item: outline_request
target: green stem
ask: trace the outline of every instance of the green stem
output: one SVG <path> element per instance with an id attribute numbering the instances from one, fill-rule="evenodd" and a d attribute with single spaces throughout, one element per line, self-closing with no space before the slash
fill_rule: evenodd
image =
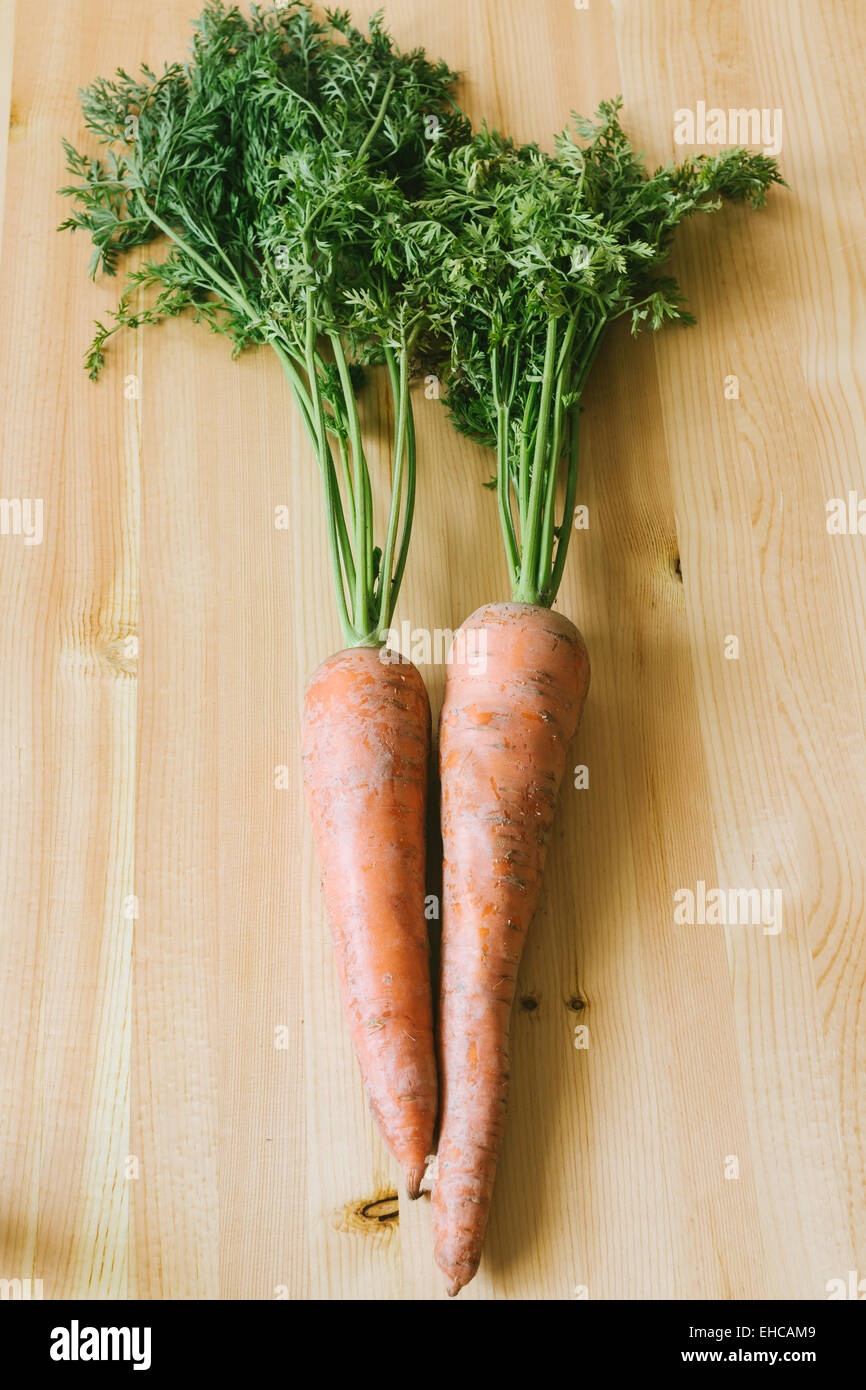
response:
<path id="1" fill-rule="evenodd" d="M 521 535 L 522 547 L 518 578 L 511 591 L 516 600 L 550 607 L 561 585 L 570 537 L 577 479 L 579 400 L 599 349 L 607 320 L 601 317 L 592 329 L 576 362 L 574 343 L 578 325 L 576 317 L 570 321 L 557 355 L 556 351 L 556 320 L 549 320 L 539 409 L 534 412 L 534 384 L 530 387 L 523 415 L 520 482 L 523 487 L 529 441 L 534 433 L 535 443 L 526 525 Z M 556 492 L 566 421 L 568 428 L 568 460 L 564 507 L 560 526 L 555 526 Z M 564 403 L 567 396 L 572 403 L 566 408 Z"/>
<path id="2" fill-rule="evenodd" d="M 547 445 L 551 397 L 553 392 L 556 351 L 557 321 L 550 317 L 547 326 L 545 358 L 531 478 L 526 535 L 522 537 L 523 545 L 519 579 L 513 590 L 515 600 L 535 604 L 539 597 L 537 574 L 540 534 L 541 505 L 545 490 L 546 468 L 548 464 Z"/>
<path id="3" fill-rule="evenodd" d="M 573 376 L 571 390 L 576 399 L 569 411 L 569 456 L 565 498 L 561 523 L 558 529 L 556 551 L 549 583 L 543 587 L 541 602 L 548 606 L 554 602 L 562 580 L 569 543 L 571 538 L 578 472 L 578 450 L 580 399 L 591 369 L 599 350 L 607 320 L 602 318 L 593 329 Z"/>
<path id="4" fill-rule="evenodd" d="M 410 397 L 407 402 L 407 445 L 406 449 L 407 467 L 406 498 L 401 535 L 388 606 L 386 627 L 390 627 L 406 564 L 414 515 L 416 491 L 416 439 L 413 410 Z"/>
<path id="5" fill-rule="evenodd" d="M 355 572 L 350 540 L 334 471 L 332 456 L 328 446 L 324 457 L 320 447 L 318 430 L 314 419 L 316 411 L 308 391 L 284 343 L 272 337 L 271 344 L 281 363 L 297 404 L 316 459 L 322 472 L 327 500 L 335 496 L 335 516 L 341 563 L 351 589 Z M 352 516 L 352 504 L 350 495 L 347 499 Z M 329 472 L 334 476 L 331 480 L 328 476 Z M 344 453 L 341 440 L 341 454 Z"/>
<path id="6" fill-rule="evenodd" d="M 550 575 L 554 538 L 554 522 L 559 466 L 563 442 L 564 410 L 563 405 L 566 377 L 566 368 L 570 367 L 570 357 L 576 329 L 576 317 L 573 316 L 565 333 L 558 360 L 553 410 L 553 434 L 550 447 L 537 575 L 537 584 L 540 594 L 545 590 Z"/>
<path id="7" fill-rule="evenodd" d="M 600 347 L 603 333 L 609 319 L 603 318 L 598 321 L 592 332 L 579 362 L 573 378 L 572 389 L 577 396 L 581 394 Z"/>
<path id="8" fill-rule="evenodd" d="M 511 494 L 508 451 L 510 427 L 509 412 L 508 407 L 503 405 L 497 408 L 497 497 L 511 585 L 513 589 L 517 582 L 520 569 L 520 555 L 511 507 Z"/>
<path id="9" fill-rule="evenodd" d="M 375 606 L 377 630 L 381 634 L 390 624 L 390 609 L 392 605 L 392 566 L 399 522 L 403 488 L 404 465 L 409 407 L 408 396 L 408 355 L 405 346 L 401 349 L 398 367 L 391 347 L 385 347 L 385 356 L 388 369 L 395 415 L 394 440 L 390 508 L 385 546 L 380 565 L 377 600 Z"/>
<path id="10" fill-rule="evenodd" d="M 538 382 L 532 382 L 528 393 L 521 426 L 521 439 L 519 469 L 519 517 L 521 537 L 525 536 L 528 518 L 529 492 L 529 452 L 532 436 L 531 420 L 538 391 Z"/>
<path id="11" fill-rule="evenodd" d="M 344 411 L 340 408 L 339 398 L 328 402 L 332 414 L 326 417 L 326 424 L 330 432 L 336 437 L 340 460 L 340 473 L 345 493 L 349 525 L 354 535 L 355 521 L 355 503 L 346 438 L 348 427 Z M 315 357 L 317 368 L 323 378 L 327 369 L 326 364 L 320 352 L 316 348 Z"/>
<path id="12" fill-rule="evenodd" d="M 553 408 L 553 431 L 549 451 L 540 537 L 536 577 L 536 585 L 540 594 L 544 590 L 549 574 L 553 545 L 553 533 L 559 463 L 562 445 L 563 423 L 562 396 L 560 383 L 557 384 Z"/>
<path id="13" fill-rule="evenodd" d="M 344 434 L 340 433 L 338 437 L 338 446 L 340 458 L 342 478 L 346 494 L 347 507 L 349 515 L 349 524 L 354 532 L 356 522 L 354 498 L 348 450 Z"/>
<path id="14" fill-rule="evenodd" d="M 312 447 L 318 454 L 318 437 L 315 430 L 313 420 L 313 408 L 311 399 L 293 362 L 282 344 L 275 340 L 271 340 L 271 345 L 279 360 L 290 385 L 300 411 L 304 425 Z"/>
<path id="15" fill-rule="evenodd" d="M 305 357 L 308 381 L 306 387 L 286 344 L 274 337 L 270 341 L 280 361 L 299 409 L 305 429 L 322 473 L 325 492 L 330 557 L 337 598 L 340 623 L 346 645 L 351 645 L 356 639 L 346 603 L 346 583 L 351 590 L 356 581 L 355 568 L 330 449 L 315 364 L 315 331 L 312 315 L 311 292 L 307 293 L 307 336 Z M 210 283 L 222 293 L 228 303 L 252 318 L 254 314 L 246 299 L 230 284 L 192 247 L 155 213 L 139 191 L 138 197 L 149 218 L 196 264 L 203 270 Z"/>
<path id="16" fill-rule="evenodd" d="M 365 156 L 381 126 L 385 116 L 387 107 L 396 79 L 396 73 L 392 72 L 388 80 L 384 94 L 375 120 L 358 151 L 356 158 L 358 162 Z"/>
<path id="17" fill-rule="evenodd" d="M 343 345 L 339 335 L 332 331 L 329 335 L 342 388 L 352 453 L 354 479 L 355 517 L 354 538 L 355 576 L 353 614 L 354 627 L 360 641 L 366 640 L 371 633 L 370 595 L 372 566 L 372 492 L 362 441 L 356 400 Z"/>
<path id="18" fill-rule="evenodd" d="M 205 272 L 212 284 L 219 288 L 226 300 L 251 318 L 257 317 L 246 299 L 227 281 L 193 248 L 170 227 L 148 204 L 139 191 L 138 197 L 150 220 Z"/>
<path id="19" fill-rule="evenodd" d="M 497 500 L 512 589 L 517 581 L 519 569 L 519 551 L 511 508 L 511 484 L 508 453 L 509 437 L 509 403 L 501 399 L 498 349 L 494 348 L 490 355 L 493 398 L 496 410 L 497 456 Z"/>
<path id="20" fill-rule="evenodd" d="M 353 574 L 351 549 L 348 540 L 325 422 L 323 405 L 314 356 L 315 334 L 311 297 L 307 295 L 306 352 L 308 383 L 314 405 L 315 451 L 323 476 L 330 555 L 337 598 L 340 623 L 346 645 L 352 645 L 355 636 L 346 598 L 346 584 L 351 592 Z"/>
<path id="21" fill-rule="evenodd" d="M 578 402 L 569 410 L 569 445 L 567 478 L 562 520 L 558 533 L 557 547 L 550 580 L 545 589 L 541 600 L 544 606 L 550 607 L 556 598 L 562 579 L 572 527 L 573 511 L 575 502 L 578 471 L 578 441 L 580 406 Z"/>

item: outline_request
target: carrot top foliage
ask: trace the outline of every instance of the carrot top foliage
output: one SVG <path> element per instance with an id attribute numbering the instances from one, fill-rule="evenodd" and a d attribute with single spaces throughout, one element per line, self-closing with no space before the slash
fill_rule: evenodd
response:
<path id="1" fill-rule="evenodd" d="M 61 226 L 88 232 L 94 245 L 90 271 L 114 273 L 124 255 L 159 239 L 160 252 L 131 270 L 111 321 L 98 324 L 86 361 L 92 378 L 103 368 L 107 343 L 115 333 L 186 313 L 231 340 L 234 352 L 266 342 L 275 350 L 288 379 L 324 479 L 332 563 L 346 645 L 376 642 L 388 628 L 406 561 L 415 496 L 415 441 L 408 381 L 415 356 L 426 348 L 436 320 L 413 205 L 430 148 L 466 138 L 466 123 L 449 96 L 456 75 L 418 50 L 399 53 L 375 16 L 364 34 L 339 10 L 319 23 L 306 3 L 248 13 L 211 0 L 196 24 L 189 61 L 95 81 L 80 93 L 85 126 L 104 148 L 98 159 L 64 142 L 72 184 L 60 190 L 74 201 L 74 212 Z M 371 485 L 355 401 L 364 365 L 384 364 L 394 401 L 392 492 L 384 547 L 374 546 Z"/>
<path id="2" fill-rule="evenodd" d="M 552 156 L 484 128 L 474 133 L 450 96 L 457 75 L 419 50 L 399 53 L 376 15 L 364 34 L 339 10 L 316 22 L 305 0 L 248 14 L 211 0 L 196 24 L 188 61 L 97 80 L 80 93 L 85 125 L 104 149 L 97 159 L 64 141 L 74 210 L 62 227 L 87 231 L 94 244 L 90 272 L 115 272 L 125 254 L 159 240 L 160 251 L 128 273 L 118 306 L 107 323 L 98 323 L 86 360 L 92 378 L 99 376 L 113 334 L 186 313 L 231 340 L 234 352 L 267 342 L 278 355 L 298 406 L 324 481 L 331 556 L 342 628 L 348 645 L 379 641 L 388 630 L 407 557 L 415 500 L 415 432 L 408 382 L 415 362 L 447 357 L 446 403 L 459 430 L 496 448 L 499 509 L 514 598 L 550 605 L 562 579 L 576 487 L 580 400 L 607 324 L 628 315 L 633 331 L 691 319 L 674 278 L 658 274 L 679 223 L 694 212 L 716 210 L 726 198 L 761 205 L 770 185 L 783 182 L 773 159 L 736 149 L 648 172 L 619 125 L 619 99 L 558 136 Z M 372 490 L 355 400 L 364 366 L 384 364 L 393 400 L 391 499 L 383 546 L 373 543 Z M 557 481 L 567 458 L 564 511 L 557 513 Z"/>
<path id="3" fill-rule="evenodd" d="M 429 260 L 436 318 L 449 325 L 445 403 L 458 430 L 497 449 L 496 489 L 514 599 L 550 606 L 563 575 L 576 489 L 580 400 L 607 325 L 627 315 L 633 332 L 692 320 L 675 279 L 656 273 L 668 256 L 675 229 L 687 215 L 717 210 L 725 199 L 762 204 L 770 184 L 783 182 L 774 159 L 737 148 L 648 172 L 619 124 L 620 100 L 602 103 L 593 122 L 574 116 L 574 128 L 557 137 L 553 156 L 484 128 L 453 146 L 430 152 L 421 214 L 438 228 Z M 556 515 L 558 472 L 567 456 L 564 510 Z"/>

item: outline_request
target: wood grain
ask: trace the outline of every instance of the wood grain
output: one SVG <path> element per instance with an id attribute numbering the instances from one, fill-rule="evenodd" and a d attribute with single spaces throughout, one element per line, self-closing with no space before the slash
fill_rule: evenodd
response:
<path id="1" fill-rule="evenodd" d="M 387 19 L 399 42 L 440 53 L 466 73 L 461 96 L 472 114 L 546 144 L 570 114 L 622 90 L 628 130 L 653 163 L 674 157 L 673 111 L 697 104 L 783 110 L 785 190 L 759 216 L 735 210 L 684 228 L 673 259 L 700 325 L 649 340 L 611 331 L 587 392 L 580 492 L 591 526 L 576 534 L 559 605 L 583 628 L 593 663 L 593 685 L 573 761 L 590 767 L 589 790 L 564 790 L 542 902 L 521 970 L 514 1024 L 511 1113 L 484 1265 L 463 1299 L 824 1298 L 828 1279 L 866 1274 L 864 1029 L 866 882 L 861 830 L 866 820 L 866 538 L 826 533 L 826 499 L 866 490 L 862 73 L 864 18 L 842 0 L 748 3 L 520 0 L 392 0 Z M 367 1113 L 342 1018 L 300 787 L 299 714 L 306 676 L 340 641 L 331 603 L 319 486 L 277 363 L 258 353 L 232 364 L 223 344 L 182 321 L 119 342 L 98 387 L 79 368 L 91 321 L 113 303 L 114 285 L 87 282 L 82 240 L 59 236 L 60 135 L 80 135 L 75 89 L 98 73 L 181 54 L 195 9 L 188 0 L 24 6 L 1 0 L 2 233 L 0 497 L 44 499 L 43 543 L 0 535 L 4 660 L 0 669 L 0 1278 L 42 1278 L 45 1297 L 436 1299 L 444 1294 L 430 1254 L 429 1204 L 395 1200 L 397 1175 Z M 419 518 L 396 623 L 452 629 L 483 600 L 507 596 L 486 456 L 460 439 L 418 388 Z M 783 930 L 674 924 L 673 893 L 700 882 L 781 890 Z M 424 668 L 436 713 L 444 669 Z M 371 427 L 386 403 L 375 387 L 366 408 Z M 275 527 L 275 508 L 291 504 L 289 529 Z"/>

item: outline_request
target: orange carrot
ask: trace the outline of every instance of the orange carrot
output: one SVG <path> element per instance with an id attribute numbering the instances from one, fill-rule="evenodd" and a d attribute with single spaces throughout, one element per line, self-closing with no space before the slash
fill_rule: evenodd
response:
<path id="1" fill-rule="evenodd" d="M 583 639 L 574 625 L 561 614 L 532 604 L 511 602 L 484 605 L 463 624 L 455 639 L 448 668 L 440 729 L 440 764 L 444 858 L 439 1051 L 442 1121 L 433 1194 L 435 1259 L 448 1278 L 452 1297 L 475 1275 L 480 1260 L 506 1112 L 509 1022 L 518 966 L 526 934 L 536 908 L 547 843 L 570 742 L 576 732 L 589 682 L 589 663 Z"/>
<path id="2" fill-rule="evenodd" d="M 575 510 L 583 391 L 609 325 L 627 315 L 633 331 L 691 319 L 675 279 L 655 272 L 668 258 L 675 228 L 687 215 L 718 209 L 726 198 L 761 206 L 771 185 L 782 182 L 775 160 L 737 148 L 648 172 L 619 123 L 620 99 L 601 103 L 595 119 L 561 133 L 550 156 L 484 127 L 462 145 L 426 161 L 424 210 L 445 231 L 429 261 L 439 323 L 449 325 L 443 401 L 460 433 L 496 449 L 495 489 L 513 603 L 488 606 L 469 619 L 468 627 L 488 636 L 487 675 L 459 657 L 447 675 L 440 748 L 445 856 L 440 1051 L 443 1122 L 434 1192 L 436 1255 L 455 1294 L 478 1268 L 501 1137 L 506 1097 L 508 1019 L 523 940 L 536 905 L 545 849 L 569 742 L 576 729 L 590 676 L 585 647 L 572 623 L 552 613 L 577 517 Z"/>
<path id="3" fill-rule="evenodd" d="M 431 712 L 425 687 L 415 666 L 377 648 L 361 646 L 340 652 L 326 660 L 313 675 L 306 693 L 303 724 L 304 776 L 343 1000 L 370 1105 L 386 1143 L 404 1170 L 410 1197 L 417 1197 L 426 1159 L 432 1150 L 437 1094 L 425 905 L 425 821 Z"/>

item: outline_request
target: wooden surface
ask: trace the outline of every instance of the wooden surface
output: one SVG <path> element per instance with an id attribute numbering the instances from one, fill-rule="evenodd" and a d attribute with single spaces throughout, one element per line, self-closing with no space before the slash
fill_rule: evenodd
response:
<path id="1" fill-rule="evenodd" d="M 827 535 L 826 499 L 865 489 L 863 11 L 841 0 L 715 4 L 670 0 L 534 0 L 391 0 L 388 23 L 403 45 L 423 44 L 468 73 L 461 95 L 473 114 L 545 143 L 570 114 L 622 90 L 627 128 L 653 164 L 674 157 L 673 110 L 696 106 L 782 108 L 784 190 L 762 214 L 733 210 L 684 229 L 674 260 L 700 325 L 638 340 L 612 331 L 587 391 L 580 493 L 591 527 L 576 534 L 559 605 L 583 628 L 593 663 L 593 686 L 573 761 L 590 767 L 589 790 L 564 789 L 541 907 L 525 953 L 514 1022 L 511 1114 L 483 1268 L 462 1298 L 824 1298 L 827 1280 L 866 1273 L 864 927 L 866 536 Z M 367 1113 L 341 1015 L 299 781 L 299 713 L 305 677 L 338 644 L 317 480 L 277 362 L 262 352 L 232 364 L 224 344 L 186 322 L 124 338 L 98 387 L 80 369 L 91 321 L 114 302 L 115 284 L 87 281 L 85 241 L 59 235 L 60 134 L 80 135 L 75 88 L 100 73 L 182 54 L 196 0 L 75 0 L 31 6 L 1 0 L 0 115 L 12 90 L 3 224 L 0 496 L 44 498 L 43 544 L 0 535 L 0 1056 L 0 1278 L 42 1278 L 45 1297 L 430 1299 L 444 1296 L 431 1256 L 429 1202 L 394 1202 L 396 1174 Z M 483 600 L 507 596 L 494 499 L 478 485 L 490 466 L 417 391 L 421 470 L 416 535 L 397 617 L 417 628 L 453 628 Z M 673 893 L 698 884 L 781 890 L 784 928 L 674 924 Z M 444 669 L 424 668 L 436 712 Z M 290 529 L 275 529 L 274 508 L 291 503 Z"/>

